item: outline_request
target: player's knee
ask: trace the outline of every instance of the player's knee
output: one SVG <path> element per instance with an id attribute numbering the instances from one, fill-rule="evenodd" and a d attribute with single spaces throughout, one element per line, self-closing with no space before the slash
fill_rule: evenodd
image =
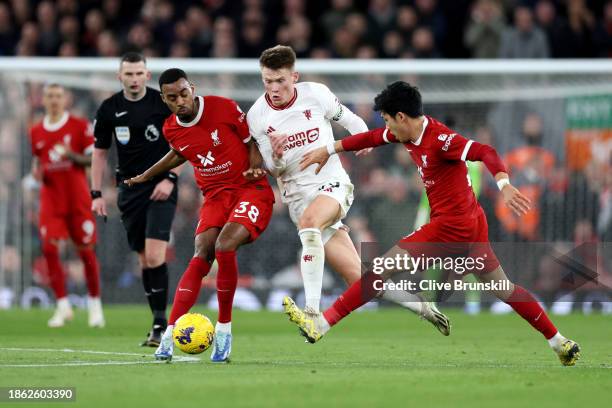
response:
<path id="1" fill-rule="evenodd" d="M 194 257 L 200 258 L 210 263 L 214 262 L 214 249 L 211 249 L 209 245 L 199 244 L 196 242 L 194 254 Z"/>
<path id="2" fill-rule="evenodd" d="M 151 252 L 146 252 L 142 260 L 143 260 L 143 267 L 146 268 L 155 268 L 161 265 L 165 262 L 165 253 Z"/>
<path id="3" fill-rule="evenodd" d="M 234 251 L 238 248 L 240 244 L 238 241 L 231 238 L 222 237 L 218 237 L 215 243 L 215 252 L 223 252 Z"/>
<path id="4" fill-rule="evenodd" d="M 317 219 L 313 214 L 309 214 L 305 213 L 300 218 L 298 222 L 298 224 L 300 229 L 311 228 L 318 228 L 320 229 L 319 221 Z"/>

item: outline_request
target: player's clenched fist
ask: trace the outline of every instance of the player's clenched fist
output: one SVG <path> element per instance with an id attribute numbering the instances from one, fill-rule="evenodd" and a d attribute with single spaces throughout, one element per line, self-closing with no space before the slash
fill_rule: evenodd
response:
<path id="1" fill-rule="evenodd" d="M 300 170 L 303 170 L 309 166 L 316 163 L 319 165 L 315 170 L 315 174 L 318 174 L 323 166 L 325 165 L 328 160 L 330 156 L 328 152 L 326 147 L 321 147 L 306 153 L 302 158 L 300 162 Z"/>
<path id="2" fill-rule="evenodd" d="M 273 154 L 277 158 L 282 158 L 284 151 L 285 146 L 287 142 L 288 136 L 285 134 L 280 134 L 272 131 L 269 135 Z"/>
<path id="3" fill-rule="evenodd" d="M 527 213 L 531 208 L 531 203 L 529 199 L 525 196 L 516 188 L 510 184 L 508 184 L 502 188 L 502 193 L 505 204 L 518 216 L 521 216 Z"/>

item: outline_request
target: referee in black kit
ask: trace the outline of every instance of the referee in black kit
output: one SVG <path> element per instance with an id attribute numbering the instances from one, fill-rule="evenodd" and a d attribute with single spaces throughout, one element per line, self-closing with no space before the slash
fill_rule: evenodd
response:
<path id="1" fill-rule="evenodd" d="M 122 56 L 118 76 L 123 89 L 104 101 L 98 109 L 94 126 L 95 147 L 92 159 L 92 210 L 99 216 L 107 216 L 106 205 L 101 193 L 104 171 L 107 167 L 108 150 L 114 140 L 117 148 L 118 164 L 116 171 L 116 180 L 118 188 L 118 207 L 121 213 L 121 220 L 126 230 L 130 248 L 138 253 L 141 267 L 143 285 L 153 316 L 153 326 L 142 346 L 157 347 L 167 325 L 166 314 L 169 280 L 166 259 L 166 251 L 177 202 L 178 190 L 177 183 L 179 168 L 146 183 L 130 188 L 122 181 L 142 173 L 169 152 L 169 147 L 162 133 L 163 122 L 171 113 L 161 99 L 159 91 L 145 85 L 152 75 L 146 68 L 146 61 L 143 55 L 135 52 L 129 52 Z"/>

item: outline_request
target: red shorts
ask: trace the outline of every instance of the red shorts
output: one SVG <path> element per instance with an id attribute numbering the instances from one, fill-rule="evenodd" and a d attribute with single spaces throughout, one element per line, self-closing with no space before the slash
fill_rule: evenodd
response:
<path id="1" fill-rule="evenodd" d="M 243 225 L 249 232 L 251 241 L 256 240 L 261 233 L 265 230 L 271 218 L 274 202 L 274 196 L 272 190 L 268 187 L 262 190 L 252 187 L 252 188 L 241 190 L 226 190 L 205 201 L 200 211 L 200 215 L 195 234 L 196 236 L 210 228 L 222 228 L 226 223 L 233 222 Z"/>
<path id="2" fill-rule="evenodd" d="M 39 219 L 39 229 L 42 240 L 62 240 L 70 237 L 76 245 L 84 245 L 95 244 L 96 240 L 96 228 L 95 219 L 93 213 L 89 210 L 74 211 L 65 215 L 55 214 L 51 212 L 41 211 Z"/>
<path id="3" fill-rule="evenodd" d="M 500 264 L 488 240 L 488 226 L 485 214 L 482 212 L 477 218 L 469 219 L 454 217 L 441 217 L 432 219 L 430 223 L 424 225 L 409 235 L 401 239 L 398 246 L 406 250 L 412 257 L 437 258 L 452 258 L 456 262 L 452 263 L 456 273 L 461 274 L 473 273 L 477 275 L 485 274 L 496 269 Z M 460 265 L 457 258 L 462 258 Z M 427 261 L 433 262 L 433 258 Z"/>

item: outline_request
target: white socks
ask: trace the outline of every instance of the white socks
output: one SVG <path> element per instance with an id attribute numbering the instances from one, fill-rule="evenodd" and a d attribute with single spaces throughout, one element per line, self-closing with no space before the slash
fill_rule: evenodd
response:
<path id="1" fill-rule="evenodd" d="M 551 348 L 556 351 L 560 349 L 562 342 L 566 340 L 566 338 L 559 333 L 561 332 L 557 332 L 553 337 L 547 340 Z"/>
<path id="2" fill-rule="evenodd" d="M 299 235 L 302 245 L 302 254 L 300 263 L 305 293 L 305 306 L 311 308 L 315 312 L 319 312 L 325 257 L 324 248 L 321 236 L 321 231 L 316 228 L 304 228 L 299 231 Z"/>
<path id="3" fill-rule="evenodd" d="M 63 311 L 67 311 L 72 309 L 69 300 L 67 296 L 65 297 L 64 297 L 57 299 L 57 304 L 56 302 L 57 309 Z"/>
<path id="4" fill-rule="evenodd" d="M 215 332 L 218 332 L 231 333 L 231 322 L 223 323 L 217 322 L 215 328 Z"/>
<path id="5" fill-rule="evenodd" d="M 394 290 L 388 290 L 382 293 L 381 298 L 388 301 L 395 303 L 401 306 L 410 310 L 416 314 L 420 316 L 422 313 L 423 300 L 417 295 L 402 291 Z M 391 280 L 386 281 L 391 283 Z"/>

